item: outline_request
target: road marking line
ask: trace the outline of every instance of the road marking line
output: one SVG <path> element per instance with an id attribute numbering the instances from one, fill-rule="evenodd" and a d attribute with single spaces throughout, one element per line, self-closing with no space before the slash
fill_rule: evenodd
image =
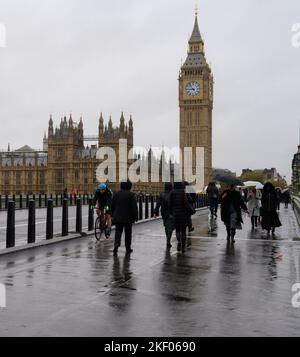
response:
<path id="1" fill-rule="evenodd" d="M 26 224 L 18 225 L 15 226 L 15 228 L 26 227 L 28 226 L 27 222 Z M 47 221 L 46 220 L 44 221 L 36 222 L 36 225 L 46 224 Z M 63 220 L 61 219 L 55 219 L 57 220 L 53 220 L 53 223 L 57 222 L 61 222 Z M 8 228 L 6 227 L 0 227 L 0 230 L 5 230 Z M 69 218 L 69 220 L 76 220 L 76 217 L 71 217 L 73 218 Z M 88 218 L 88 216 L 84 216 L 81 218 Z"/>
<path id="2" fill-rule="evenodd" d="M 286 243 L 300 243 L 300 241 L 291 240 L 283 239 L 278 239 L 272 240 L 265 238 L 267 239 L 256 239 L 244 238 L 240 238 L 236 237 L 236 242 L 241 241 L 261 242 L 281 243 L 283 242 Z M 187 239 L 204 240 L 208 240 L 212 242 L 222 242 L 226 241 L 226 239 L 216 237 L 212 237 L 206 236 L 208 237 L 202 236 L 187 236 Z M 165 238 L 165 235 L 161 235 L 157 234 L 158 235 L 153 234 L 149 234 L 145 233 L 146 234 L 140 233 L 136 233 L 136 235 L 143 236 L 147 235 L 145 236 L 160 238 Z"/>

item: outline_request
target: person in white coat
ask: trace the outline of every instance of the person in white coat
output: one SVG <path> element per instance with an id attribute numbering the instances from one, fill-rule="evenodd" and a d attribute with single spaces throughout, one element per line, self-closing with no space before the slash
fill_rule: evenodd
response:
<path id="1" fill-rule="evenodd" d="M 255 189 L 257 188 L 251 188 L 249 191 L 247 199 L 248 199 L 248 209 L 251 220 L 252 225 L 252 229 L 253 229 L 258 226 L 258 219 L 260 215 L 261 201 L 261 196 L 260 192 Z"/>

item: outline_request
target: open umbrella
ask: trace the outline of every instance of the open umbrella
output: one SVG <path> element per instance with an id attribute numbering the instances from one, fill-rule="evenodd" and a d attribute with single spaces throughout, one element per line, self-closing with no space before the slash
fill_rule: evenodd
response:
<path id="1" fill-rule="evenodd" d="M 245 187 L 255 187 L 257 189 L 263 189 L 264 185 L 261 183 L 257 181 L 246 181 L 248 182 L 244 182 Z"/>

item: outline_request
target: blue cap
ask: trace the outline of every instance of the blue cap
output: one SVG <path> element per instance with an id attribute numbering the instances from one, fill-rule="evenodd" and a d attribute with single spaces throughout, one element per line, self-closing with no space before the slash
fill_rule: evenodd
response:
<path id="1" fill-rule="evenodd" d="M 99 184 L 98 187 L 99 190 L 106 190 L 107 188 L 107 186 L 103 183 L 101 184 Z"/>

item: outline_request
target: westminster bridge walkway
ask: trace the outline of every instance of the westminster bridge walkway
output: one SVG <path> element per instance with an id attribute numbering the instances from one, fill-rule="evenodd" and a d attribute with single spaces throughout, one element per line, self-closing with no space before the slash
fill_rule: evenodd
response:
<path id="1" fill-rule="evenodd" d="M 184 255 L 177 252 L 175 238 L 171 250 L 166 250 L 163 227 L 160 219 L 136 225 L 134 229 L 133 254 L 126 258 L 124 245 L 120 250 L 118 257 L 113 257 L 113 240 L 97 244 L 92 237 L 86 237 L 8 255 L 0 256 L 0 283 L 6 286 L 6 308 L 0 308 L 0 336 L 168 336 L 300 336 L 300 308 L 292 307 L 292 286 L 300 281 L 300 238 L 298 225 L 292 209 L 281 208 L 280 216 L 283 224 L 274 237 L 269 237 L 259 228 L 255 231 L 251 230 L 249 218 L 245 216 L 244 230 L 238 232 L 236 246 L 227 246 L 224 225 L 218 219 L 217 226 L 212 225 L 206 209 L 199 211 L 194 218 L 195 231 L 190 236 L 191 245 Z"/>

